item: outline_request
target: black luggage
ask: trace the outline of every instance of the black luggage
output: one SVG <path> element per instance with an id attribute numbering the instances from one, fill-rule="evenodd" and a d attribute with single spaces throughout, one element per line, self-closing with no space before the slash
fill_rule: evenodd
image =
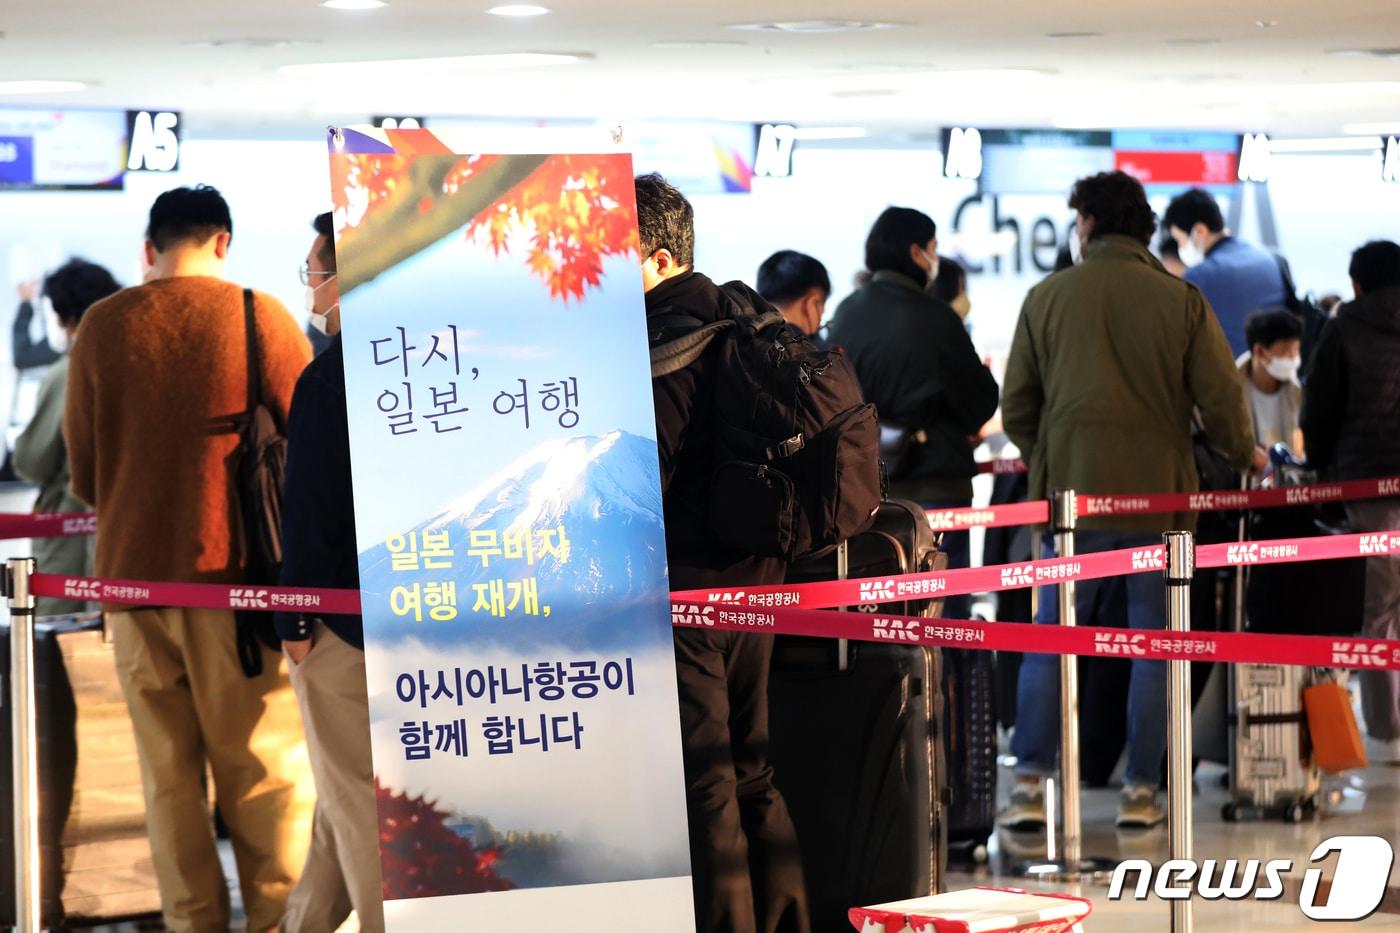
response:
<path id="1" fill-rule="evenodd" d="M 111 648 L 104 641 L 99 617 L 88 615 L 38 620 L 35 635 L 36 709 L 39 762 L 42 910 L 44 927 L 79 926 L 160 915 L 160 902 L 145 825 L 145 809 L 133 732 L 117 678 Z M 9 622 L 0 623 L 0 668 L 6 707 L 0 719 L 0 760 L 0 892 L 0 927 L 15 923 L 11 743 Z"/>
<path id="2" fill-rule="evenodd" d="M 966 864 L 986 862 L 988 841 L 995 830 L 997 773 L 996 658 L 992 652 L 966 649 L 943 649 L 942 654 L 943 735 L 948 804 L 947 839 L 950 860 Z"/>
<path id="3" fill-rule="evenodd" d="M 941 659 L 939 650 L 899 643 L 852 643 L 827 639 L 776 637 L 770 683 L 770 761 L 797 830 L 809 897 L 813 933 L 849 933 L 848 910 L 853 906 L 931 895 L 941 890 L 946 856 L 942 722 Z M 881 506 L 873 527 L 827 557 L 790 567 L 789 582 L 896 575 L 934 568 L 940 556 L 923 510 L 912 502 L 892 501 Z M 867 611 L 932 617 L 942 609 L 938 601 L 912 600 L 862 608 Z"/>

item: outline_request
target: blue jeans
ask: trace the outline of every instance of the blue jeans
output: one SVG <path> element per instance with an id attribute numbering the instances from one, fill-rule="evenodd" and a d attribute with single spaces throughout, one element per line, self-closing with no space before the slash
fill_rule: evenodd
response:
<path id="1" fill-rule="evenodd" d="M 967 531 L 943 532 L 941 546 L 941 550 L 948 555 L 948 569 L 966 568 L 970 566 L 970 535 Z M 948 619 L 965 620 L 970 617 L 971 607 L 971 595 L 958 595 L 946 598 L 944 602 L 943 617 Z M 972 503 L 966 499 L 959 501 L 937 501 L 921 503 L 926 510 L 970 507 Z"/>
<path id="2" fill-rule="evenodd" d="M 1017 718 L 1011 746 L 1018 775 L 1043 777 L 1056 774 L 1060 726 L 1060 657 L 1052 655 L 1024 654 L 1018 682 Z M 1165 662 L 1133 659 L 1128 704 L 1128 757 L 1125 777 L 1128 784 L 1159 786 L 1167 741 L 1166 672 Z M 1165 579 L 1159 570 L 1127 576 L 1078 582 L 1076 593 L 1077 623 L 1084 626 L 1125 627 L 1156 631 L 1166 628 Z M 1077 552 L 1083 554 L 1161 544 L 1161 535 L 1080 530 L 1076 535 Z M 1055 624 L 1059 621 L 1056 587 L 1042 587 L 1037 624 Z M 1046 541 L 1046 557 L 1054 556 L 1052 542 Z"/>

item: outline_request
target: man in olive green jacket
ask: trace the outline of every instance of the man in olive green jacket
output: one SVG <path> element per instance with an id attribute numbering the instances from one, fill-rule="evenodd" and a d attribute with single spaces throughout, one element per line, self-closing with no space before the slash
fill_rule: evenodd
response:
<path id="1" fill-rule="evenodd" d="M 1157 224 L 1139 182 L 1116 171 L 1078 181 L 1069 203 L 1077 212 L 1077 264 L 1033 288 L 1025 301 L 1008 362 L 1002 402 L 1005 430 L 1030 465 L 1031 497 L 1042 498 L 1059 487 L 1097 495 L 1195 491 L 1198 485 L 1189 427 L 1197 409 L 1210 439 L 1242 470 L 1253 464 L 1255 448 L 1245 398 L 1225 336 L 1201 291 L 1168 273 L 1147 249 Z M 1019 675 L 1017 727 L 1013 742 L 1019 781 L 1002 825 L 1025 829 L 1045 822 L 1041 779 L 1054 773 L 1058 746 L 1058 658 L 1027 654 Z M 1166 817 L 1155 801 L 1165 746 L 1165 671 L 1162 662 L 1134 660 L 1129 698 L 1128 763 L 1118 825 L 1141 828 L 1155 826 Z M 1163 629 L 1165 624 L 1162 576 L 1152 573 L 1079 584 L 1077 599 L 1080 623 Z M 1158 544 L 1164 531 L 1194 529 L 1193 514 L 1083 519 L 1076 541 L 1081 553 Z M 1127 607 L 1127 619 L 1092 618 L 1094 611 L 1115 605 Z M 1042 622 L 1057 621 L 1054 595 L 1042 599 Z"/>

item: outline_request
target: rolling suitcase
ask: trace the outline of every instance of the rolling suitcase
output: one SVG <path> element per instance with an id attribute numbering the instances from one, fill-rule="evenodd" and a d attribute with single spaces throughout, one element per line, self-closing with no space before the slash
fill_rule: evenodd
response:
<path id="1" fill-rule="evenodd" d="M 776 638 L 770 680 L 770 755 L 777 787 L 782 792 L 797 831 L 808 892 L 813 933 L 849 933 L 848 911 L 852 906 L 933 894 L 941 890 L 946 856 L 942 729 L 941 654 L 937 649 L 898 643 L 851 643 L 837 640 L 782 636 Z M 882 505 L 873 527 L 824 558 L 792 565 L 788 579 L 792 583 L 901 574 L 934 568 L 940 557 L 931 527 L 919 505 L 895 500 Z M 867 611 L 933 617 L 942 609 L 938 600 L 908 600 L 867 607 Z"/>
<path id="2" fill-rule="evenodd" d="M 1221 811 L 1227 821 L 1274 816 L 1295 823 L 1312 816 L 1319 807 L 1321 788 L 1320 773 L 1313 760 L 1302 692 L 1315 681 L 1313 669 L 1286 665 L 1233 664 L 1227 692 L 1233 706 L 1226 719 L 1230 729 L 1230 800 Z M 1317 575 L 1313 564 L 1286 564 L 1275 566 L 1240 567 L 1235 585 L 1244 598 L 1235 599 L 1234 625 L 1235 631 L 1296 631 L 1286 620 L 1297 617 L 1280 603 L 1272 587 L 1292 588 L 1290 581 Z M 1318 533 L 1311 513 L 1281 508 L 1246 517 L 1240 528 L 1241 541 L 1250 536 L 1295 536 Z M 1307 476 L 1280 468 L 1280 481 L 1302 481 Z M 1330 590 L 1325 595 L 1327 599 L 1348 598 Z M 1343 565 L 1349 561 L 1326 561 Z M 1323 567 L 1323 574 L 1335 571 Z"/>
<path id="3" fill-rule="evenodd" d="M 144 803 L 134 737 L 117 678 L 111 648 L 104 641 L 100 618 L 95 615 L 43 618 L 35 624 L 36 711 L 39 761 L 42 913 L 45 927 L 82 926 L 160 916 L 160 900 L 146 832 Z M 7 708 L 0 720 L 0 742 L 6 750 L 0 769 L 0 879 L 0 926 L 14 923 L 14 864 L 10 714 Z M 0 665 L 7 705 L 10 694 L 9 622 L 0 625 Z"/>
<path id="4" fill-rule="evenodd" d="M 997 775 L 996 657 L 992 652 L 945 648 L 942 652 L 943 736 L 947 783 L 947 834 L 949 859 L 964 864 L 982 863 L 987 860 L 989 839 L 995 830 Z"/>

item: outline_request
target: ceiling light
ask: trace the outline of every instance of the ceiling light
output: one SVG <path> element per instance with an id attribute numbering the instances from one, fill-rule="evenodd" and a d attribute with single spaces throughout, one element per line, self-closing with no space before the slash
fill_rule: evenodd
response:
<path id="1" fill-rule="evenodd" d="M 1258 28 L 1265 29 L 1273 28 L 1279 25 L 1278 21 L 1274 20 L 1257 20 L 1255 24 Z"/>
<path id="2" fill-rule="evenodd" d="M 656 49 L 679 50 L 725 48 L 746 48 L 746 43 L 735 40 L 722 40 L 698 39 L 696 40 L 671 40 L 659 41 L 651 43 L 651 47 Z"/>
<path id="3" fill-rule="evenodd" d="M 291 39 L 287 38 L 250 38 L 231 38 L 195 41 L 186 43 L 187 47 L 200 48 L 211 48 L 245 50 L 270 49 L 277 49 L 309 45 L 320 40 Z"/>
<path id="4" fill-rule="evenodd" d="M 1285 139 L 1271 138 L 1270 144 L 1272 153 L 1374 152 L 1381 149 L 1380 137 L 1368 138 L 1353 136 L 1342 137 Z"/>
<path id="5" fill-rule="evenodd" d="M 1090 31 L 1063 31 L 1047 33 L 1045 37 L 1056 40 L 1067 39 L 1100 38 L 1104 35 L 1100 32 Z"/>
<path id="6" fill-rule="evenodd" d="M 868 21 L 836 20 L 811 20 L 739 24 L 730 26 L 731 29 L 751 31 L 797 33 L 814 34 L 879 30 L 897 28 L 899 24 Z"/>
<path id="7" fill-rule="evenodd" d="M 1202 37 L 1198 38 L 1188 37 L 1182 37 L 1178 38 L 1171 38 L 1166 41 L 1168 45 L 1180 47 L 1198 47 L 1211 46 L 1220 44 L 1222 40 L 1215 38 L 1210 38 Z"/>
<path id="8" fill-rule="evenodd" d="M 1345 134 L 1356 136 L 1386 136 L 1400 133 L 1400 121 L 1357 123 L 1344 125 L 1343 130 Z"/>
<path id="9" fill-rule="evenodd" d="M 521 68 L 545 67 L 578 63 L 591 56 L 583 54 L 540 53 L 527 52 L 523 53 L 501 53 L 435 58 L 386 60 L 285 65 L 277 70 L 284 76 L 320 78 L 334 77 L 349 80 L 372 78 L 436 75 Z"/>
<path id="10" fill-rule="evenodd" d="M 864 138 L 869 135 L 866 129 L 859 127 L 799 127 L 794 132 L 794 140 L 801 141 L 845 140 Z"/>
<path id="11" fill-rule="evenodd" d="M 84 90 L 88 87 L 87 83 L 72 81 L 42 80 L 16 80 L 12 81 L 0 81 L 0 95 L 21 95 L 76 92 Z"/>
<path id="12" fill-rule="evenodd" d="M 504 17 L 525 18 L 547 15 L 551 12 L 548 8 L 542 6 L 527 4 L 509 4 L 493 7 L 487 10 L 488 14 Z"/>
<path id="13" fill-rule="evenodd" d="M 331 9 L 342 11 L 362 11 L 382 8 L 388 4 L 383 0 L 323 0 L 322 6 Z"/>

